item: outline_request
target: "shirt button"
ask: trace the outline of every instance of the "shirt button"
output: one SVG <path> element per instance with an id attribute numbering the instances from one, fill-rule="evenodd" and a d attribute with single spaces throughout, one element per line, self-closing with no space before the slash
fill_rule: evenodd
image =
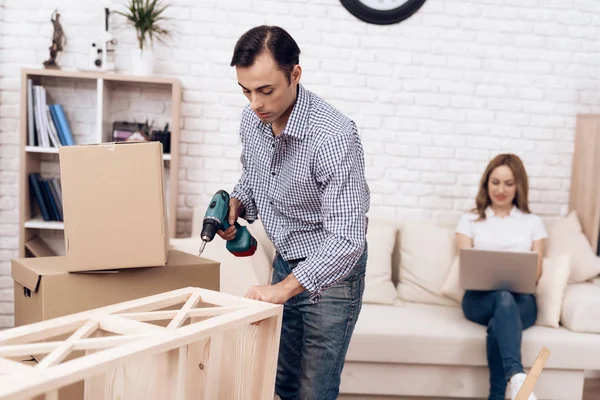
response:
<path id="1" fill-rule="evenodd" d="M 271 173 L 274 177 L 276 174 L 276 172 L 274 171 Z"/>
<path id="2" fill-rule="evenodd" d="M 275 143 L 273 143 L 272 146 L 273 148 L 276 147 Z"/>

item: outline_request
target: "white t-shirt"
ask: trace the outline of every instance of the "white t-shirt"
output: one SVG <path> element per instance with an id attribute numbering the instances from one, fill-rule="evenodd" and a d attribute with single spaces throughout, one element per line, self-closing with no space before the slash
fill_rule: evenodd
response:
<path id="1" fill-rule="evenodd" d="M 477 249 L 503 251 L 531 251 L 534 240 L 543 239 L 547 237 L 547 233 L 540 217 L 531 213 L 524 213 L 514 205 L 508 216 L 504 217 L 496 217 L 494 212 L 489 206 L 485 212 L 486 216 L 485 220 L 476 221 L 480 215 L 473 213 L 467 213 L 462 216 L 456 228 L 456 233 L 461 233 L 473 239 L 473 247 Z"/>

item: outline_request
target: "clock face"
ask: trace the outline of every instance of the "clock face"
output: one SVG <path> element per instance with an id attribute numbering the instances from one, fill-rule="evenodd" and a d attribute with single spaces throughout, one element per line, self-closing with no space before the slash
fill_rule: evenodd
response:
<path id="1" fill-rule="evenodd" d="M 363 21 L 374 24 L 385 25 L 398 23 L 409 17 L 419 10 L 426 0 L 340 0 L 343 6 L 353 15 Z"/>

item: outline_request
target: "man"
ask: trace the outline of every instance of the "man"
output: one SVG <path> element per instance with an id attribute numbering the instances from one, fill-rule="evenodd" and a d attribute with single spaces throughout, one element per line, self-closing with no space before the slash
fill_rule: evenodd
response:
<path id="1" fill-rule="evenodd" d="M 366 243 L 367 213 L 370 201 L 369 189 L 365 179 L 363 150 L 356 126 L 352 121 L 300 84 L 302 70 L 299 64 L 300 50 L 292 37 L 280 27 L 260 26 L 248 31 L 237 41 L 231 63 L 235 67 L 239 84 L 250 103 L 243 111 L 240 132 L 242 147 L 242 175 L 231 194 L 229 221 L 232 225 L 239 216 L 252 223 L 260 215 L 266 232 L 276 249 L 271 285 L 251 287 L 246 297 L 284 305 L 284 310 L 275 392 L 283 399 L 322 400 L 338 398 L 340 378 L 349 342 L 361 308 L 367 255 Z M 225 240 L 234 239 L 234 226 L 218 234 Z"/>

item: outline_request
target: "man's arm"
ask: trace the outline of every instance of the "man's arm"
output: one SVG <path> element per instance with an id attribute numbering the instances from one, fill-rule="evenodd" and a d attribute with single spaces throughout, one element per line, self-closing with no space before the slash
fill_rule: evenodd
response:
<path id="1" fill-rule="evenodd" d="M 245 219 L 249 222 L 253 222 L 257 219 L 258 211 L 254 199 L 249 176 L 247 162 L 244 155 L 245 153 L 245 138 L 244 129 L 245 121 L 244 121 L 246 113 L 244 112 L 242 116 L 242 120 L 240 128 L 240 139 L 242 146 L 242 151 L 240 159 L 242 166 L 242 171 L 241 176 L 230 195 L 231 198 L 239 199 L 243 207 L 240 211 L 239 216 Z"/>
<path id="2" fill-rule="evenodd" d="M 255 203 L 245 164 L 243 154 L 241 158 L 242 164 L 242 171 L 241 176 L 237 184 L 235 185 L 230 197 L 234 199 L 238 199 L 242 205 L 242 209 L 240 210 L 239 217 L 243 218 L 250 222 L 256 221 L 258 213 L 257 208 Z"/>
<path id="3" fill-rule="evenodd" d="M 322 202 L 323 228 L 328 234 L 327 238 L 315 252 L 310 255 L 293 270 L 294 277 L 309 293 L 309 298 L 313 301 L 317 301 L 322 291 L 331 286 L 341 279 L 352 269 L 364 250 L 366 238 L 366 213 L 369 207 L 369 193 L 364 174 L 364 158 L 362 146 L 354 124 L 352 124 L 352 133 L 331 136 L 320 148 L 317 155 L 315 172 L 317 181 L 324 187 Z"/>

